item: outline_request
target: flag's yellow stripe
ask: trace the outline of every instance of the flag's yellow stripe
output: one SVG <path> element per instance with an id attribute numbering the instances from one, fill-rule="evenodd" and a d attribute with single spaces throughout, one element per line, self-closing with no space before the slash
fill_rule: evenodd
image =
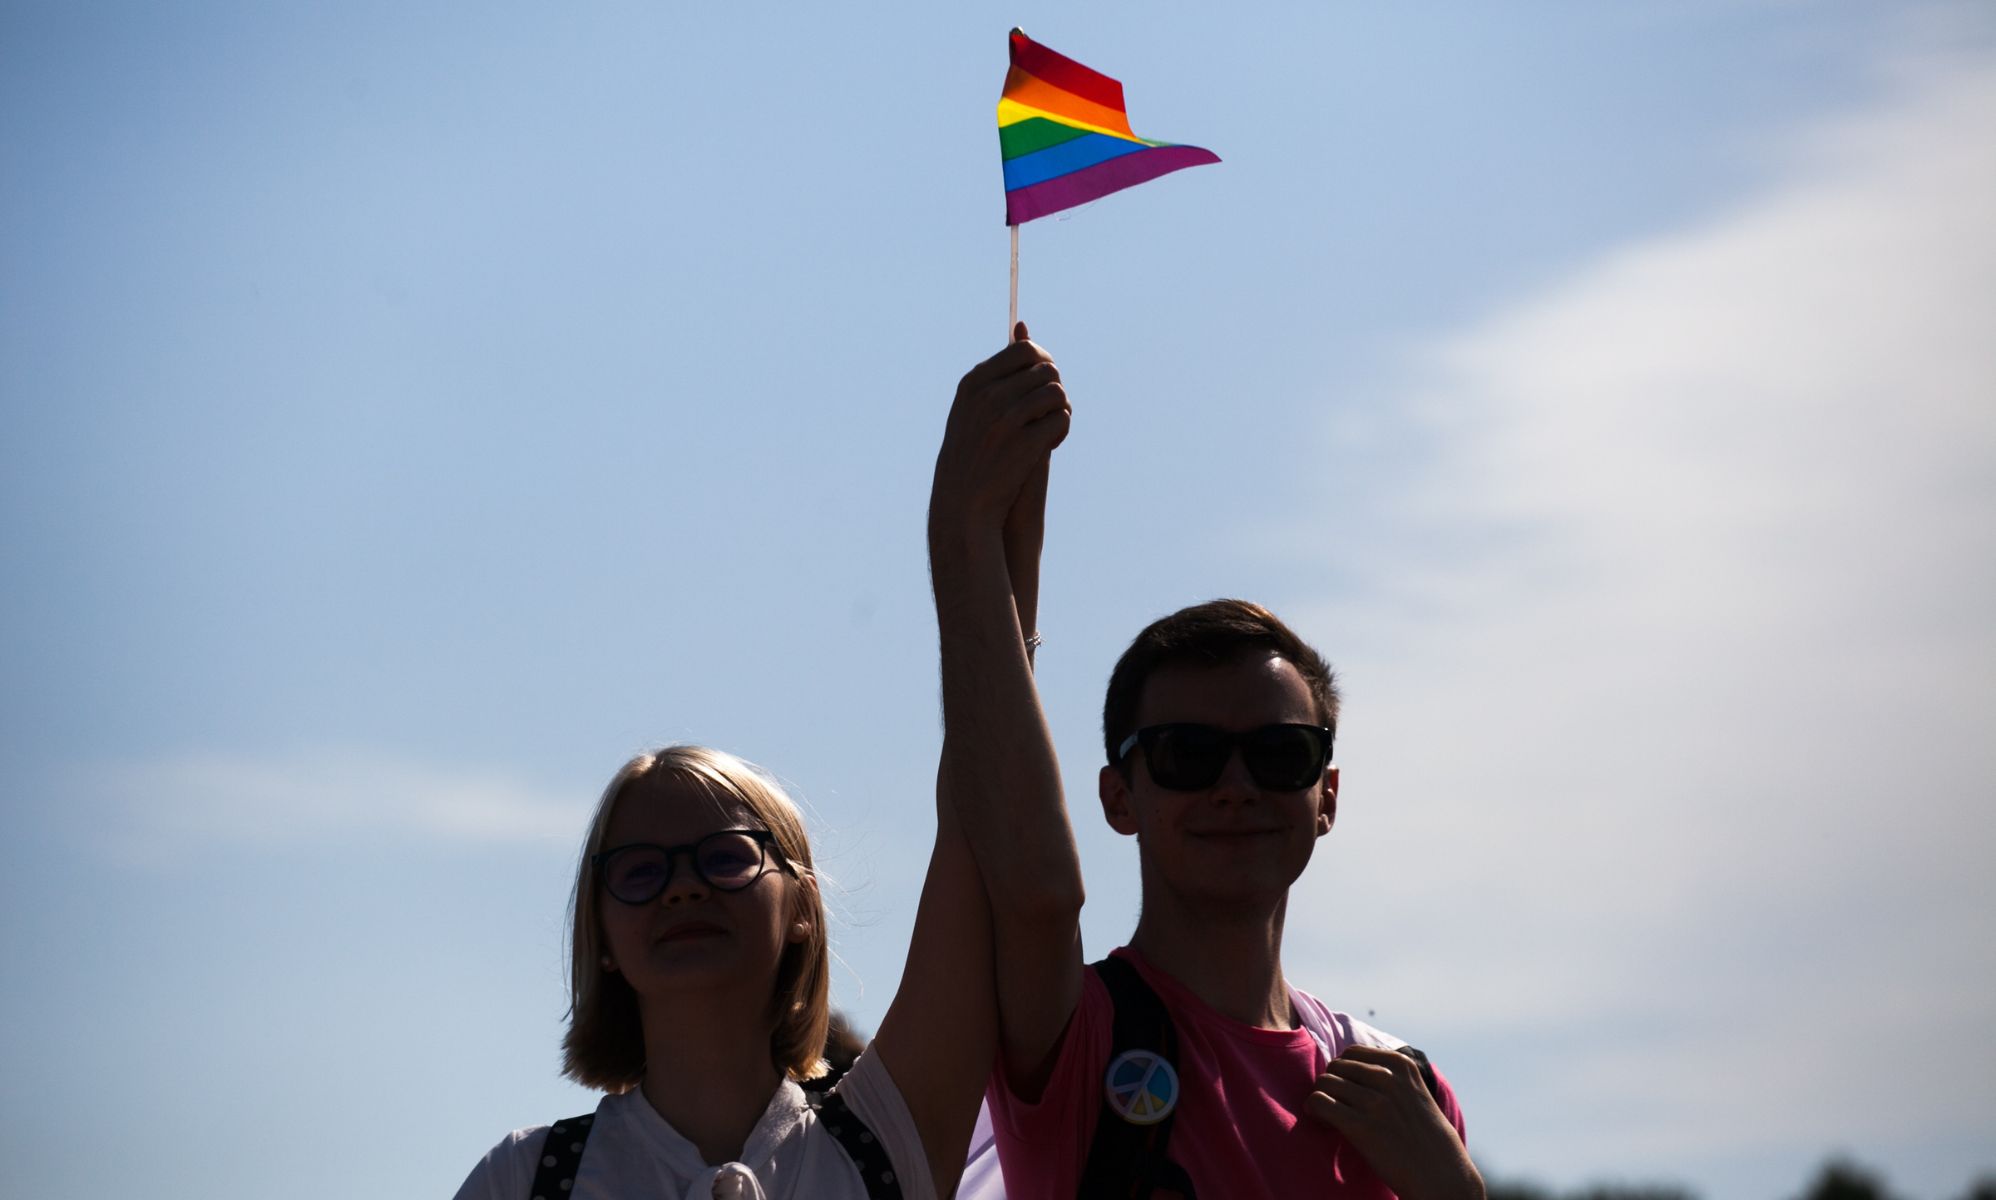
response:
<path id="1" fill-rule="evenodd" d="M 1035 117 L 1040 117 L 1066 125 L 1133 141 L 1144 141 L 1128 131 L 1127 122 L 1123 122 L 1123 129 L 1110 128 L 1080 120 L 1068 115 L 1034 107 L 1006 97 L 999 101 L 997 111 L 997 124 L 1002 127 Z"/>

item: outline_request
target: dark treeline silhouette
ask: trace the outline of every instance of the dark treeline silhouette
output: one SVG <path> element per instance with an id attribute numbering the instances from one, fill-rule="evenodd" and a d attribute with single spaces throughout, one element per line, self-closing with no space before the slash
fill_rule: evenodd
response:
<path id="1" fill-rule="evenodd" d="M 1496 1180 L 1487 1178 L 1487 1200 L 1698 1200 L 1696 1194 L 1683 1187 L 1669 1184 L 1603 1185 L 1559 1193 L 1530 1183 Z M 1793 1200 L 1904 1200 L 1889 1188 L 1880 1174 L 1849 1159 L 1838 1156 L 1821 1167 L 1814 1178 Z M 1956 1200 L 1996 1200 L 1996 1173 L 1976 1179 Z"/>
<path id="2" fill-rule="evenodd" d="M 1666 1185 L 1601 1185 L 1575 1191 L 1557 1193 L 1533 1184 L 1497 1180 L 1486 1177 L 1487 1200 L 1697 1200 L 1695 1194 L 1681 1187 Z"/>

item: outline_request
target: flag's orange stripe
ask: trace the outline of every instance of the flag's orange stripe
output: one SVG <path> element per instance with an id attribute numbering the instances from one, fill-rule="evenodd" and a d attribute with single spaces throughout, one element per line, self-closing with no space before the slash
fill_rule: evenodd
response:
<path id="1" fill-rule="evenodd" d="M 1122 110 L 1110 108 L 1047 83 L 1017 68 L 1010 68 L 1003 93 L 1005 98 L 1055 117 L 1132 138 L 1136 137 L 1129 125 L 1127 114 Z"/>

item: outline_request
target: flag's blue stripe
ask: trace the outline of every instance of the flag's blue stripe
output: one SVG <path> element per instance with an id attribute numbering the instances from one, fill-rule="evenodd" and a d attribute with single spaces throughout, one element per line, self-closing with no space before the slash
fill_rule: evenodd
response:
<path id="1" fill-rule="evenodd" d="M 1151 148 L 1144 143 L 1096 133 L 1085 135 L 1003 163 L 1005 190 L 1010 191 L 1036 184 L 1096 165 L 1119 156 Z"/>

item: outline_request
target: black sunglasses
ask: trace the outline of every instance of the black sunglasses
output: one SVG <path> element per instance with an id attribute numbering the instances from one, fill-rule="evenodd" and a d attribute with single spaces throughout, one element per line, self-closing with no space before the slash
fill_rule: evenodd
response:
<path id="1" fill-rule="evenodd" d="M 741 891 L 759 880 L 772 866 L 794 874 L 773 833 L 760 829 L 740 829 L 713 832 L 692 843 L 670 846 L 642 843 L 628 844 L 595 854 L 590 861 L 609 895 L 625 904 L 640 905 L 656 899 L 670 883 L 679 855 L 688 855 L 696 875 L 711 888 L 726 892 Z"/>
<path id="2" fill-rule="evenodd" d="M 1141 745 L 1150 778 L 1161 787 L 1179 792 L 1207 789 L 1217 782 L 1237 745 L 1249 774 L 1258 786 L 1274 791 L 1296 791 L 1319 782 L 1333 749 L 1334 731 L 1331 727 L 1302 724 L 1274 724 L 1235 733 L 1204 724 L 1172 723 L 1141 728 L 1121 743 L 1116 762 L 1125 765 L 1133 749 Z"/>

